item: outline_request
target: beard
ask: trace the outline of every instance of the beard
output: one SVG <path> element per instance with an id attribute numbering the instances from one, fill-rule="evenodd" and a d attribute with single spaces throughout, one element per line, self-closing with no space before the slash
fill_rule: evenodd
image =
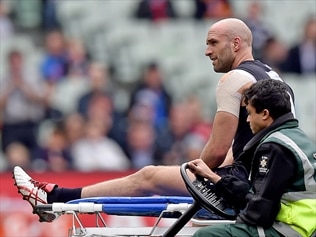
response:
<path id="1" fill-rule="evenodd" d="M 217 58 L 216 61 L 213 62 L 213 68 L 215 72 L 220 73 L 225 73 L 229 72 L 232 68 L 233 63 L 235 59 L 235 57 L 231 51 L 228 45 L 227 48 L 225 48 L 221 54 L 222 56 Z"/>

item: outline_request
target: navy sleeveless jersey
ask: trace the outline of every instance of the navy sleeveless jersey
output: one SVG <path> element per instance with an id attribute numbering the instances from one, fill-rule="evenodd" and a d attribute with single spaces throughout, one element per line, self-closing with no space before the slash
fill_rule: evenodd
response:
<path id="1" fill-rule="evenodd" d="M 250 127 L 246 120 L 247 118 L 247 112 L 244 106 L 240 106 L 239 120 L 238 127 L 234 139 L 233 148 L 233 155 L 235 159 L 238 158 L 247 142 L 253 137 Z M 251 74 L 256 80 L 271 79 L 281 79 L 276 72 L 275 72 L 268 66 L 264 64 L 257 60 L 253 61 L 245 61 L 240 64 L 236 69 L 242 70 L 247 72 Z M 249 170 L 251 163 L 246 161 L 242 161 L 247 170 Z M 292 99 L 294 99 L 294 95 L 292 89 L 288 86 Z"/>

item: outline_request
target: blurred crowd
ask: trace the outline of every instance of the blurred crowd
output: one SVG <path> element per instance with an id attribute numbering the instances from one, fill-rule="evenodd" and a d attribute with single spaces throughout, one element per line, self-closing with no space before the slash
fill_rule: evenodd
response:
<path id="1" fill-rule="evenodd" d="M 92 60 L 82 38 L 67 38 L 56 13 L 56 0 L 41 0 L 41 24 L 32 33 L 43 36 L 39 38 L 43 53 L 39 68 L 25 67 L 30 57 L 18 49 L 13 49 L 5 56 L 7 71 L 1 80 L 0 95 L 0 118 L 1 140 L 0 163 L 1 171 L 11 170 L 13 166 L 19 165 L 28 170 L 60 172 L 70 170 L 76 170 L 85 172 L 101 170 L 120 171 L 130 169 L 138 169 L 146 165 L 152 164 L 176 165 L 189 160 L 198 158 L 212 130 L 212 119 L 204 117 L 202 102 L 193 94 L 181 100 L 175 98 L 165 85 L 166 79 L 159 61 L 151 61 L 144 64 L 136 84 L 130 85 L 129 104 L 125 110 L 118 109 L 114 100 L 118 88 L 113 75 L 113 68 L 105 63 Z M 286 72 L 301 74 L 316 74 L 316 16 L 309 17 L 304 26 L 304 33 L 296 45 L 286 45 L 277 38 L 273 31 L 260 19 L 264 13 L 259 1 L 253 1 L 249 6 L 248 11 L 243 20 L 248 24 L 253 33 L 254 40 L 254 56 L 281 73 Z M 133 16 L 137 19 L 147 19 L 155 24 L 162 20 L 171 20 L 179 17 L 170 0 L 140 0 Z M 196 8 L 191 17 L 198 21 L 207 18 L 219 19 L 225 17 L 233 17 L 234 13 L 229 0 L 194 0 Z M 16 23 L 17 15 L 14 8 L 10 8 L 6 1 L 0 0 L 0 39 L 9 38 L 25 29 Z"/>

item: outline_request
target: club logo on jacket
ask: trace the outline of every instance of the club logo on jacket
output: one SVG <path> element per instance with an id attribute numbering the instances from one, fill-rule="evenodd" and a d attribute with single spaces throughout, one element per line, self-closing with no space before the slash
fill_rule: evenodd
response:
<path id="1" fill-rule="evenodd" d="M 259 173 L 262 175 L 266 174 L 268 171 L 268 159 L 270 159 L 266 156 L 262 156 L 259 163 Z"/>

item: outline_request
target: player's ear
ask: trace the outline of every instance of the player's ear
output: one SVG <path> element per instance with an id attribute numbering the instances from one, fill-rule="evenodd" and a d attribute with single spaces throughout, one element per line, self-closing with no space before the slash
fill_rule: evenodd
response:
<path id="1" fill-rule="evenodd" d="M 240 49 L 241 41 L 240 37 L 236 37 L 234 38 L 232 44 L 233 42 L 233 47 L 234 51 L 236 51 Z"/>

